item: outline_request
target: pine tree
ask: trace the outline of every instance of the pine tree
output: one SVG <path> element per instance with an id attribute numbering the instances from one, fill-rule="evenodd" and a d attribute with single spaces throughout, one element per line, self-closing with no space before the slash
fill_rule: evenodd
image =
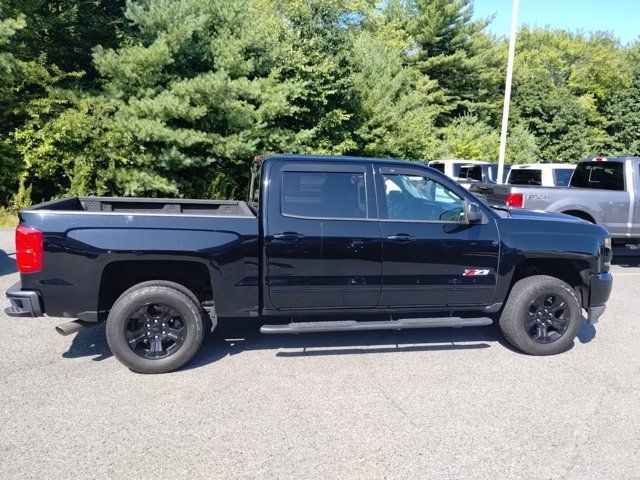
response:
<path id="1" fill-rule="evenodd" d="M 123 47 L 117 50 L 98 48 L 95 54 L 95 66 L 105 82 L 103 102 L 109 105 L 104 111 L 112 111 L 100 123 L 105 135 L 114 143 L 105 150 L 104 171 L 112 176 L 116 191 L 129 195 L 233 196 L 243 188 L 251 159 L 259 152 L 285 150 L 288 145 L 296 143 L 296 133 L 287 126 L 285 121 L 295 110 L 288 100 L 299 88 L 294 82 L 282 80 L 279 75 L 282 23 L 271 12 L 256 8 L 256 3 L 242 0 L 221 0 L 204 2 L 199 0 L 149 0 L 129 4 L 126 13 L 134 32 Z"/>
<path id="2" fill-rule="evenodd" d="M 486 77 L 486 71 L 494 62 L 493 58 L 498 52 L 482 32 L 489 22 L 485 20 L 473 20 L 473 11 L 472 0 L 414 0 L 411 4 L 411 17 L 410 28 L 415 44 L 408 58 L 424 75 L 437 82 L 439 87 L 444 91 L 443 104 L 450 114 L 440 117 L 440 123 L 446 123 L 455 116 L 469 112 L 474 112 L 483 116 L 490 114 L 491 102 L 495 100 L 495 90 L 488 88 L 485 81 L 493 76 Z"/>

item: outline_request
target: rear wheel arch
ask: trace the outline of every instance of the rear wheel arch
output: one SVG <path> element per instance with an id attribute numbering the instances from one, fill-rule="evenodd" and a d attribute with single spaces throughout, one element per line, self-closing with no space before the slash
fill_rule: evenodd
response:
<path id="1" fill-rule="evenodd" d="M 212 280 L 210 272 L 206 265 L 198 261 L 172 260 L 119 260 L 108 263 L 103 270 L 100 279 L 98 292 L 98 311 L 103 312 L 108 311 L 122 294 L 132 287 L 149 282 L 153 282 L 166 285 L 170 284 L 188 294 L 198 305 L 209 302 L 213 302 L 213 295 Z"/>
<path id="2" fill-rule="evenodd" d="M 594 217 L 590 214 L 581 210 L 571 209 L 561 212 L 561 213 L 579 218 L 590 222 L 591 223 L 596 224 Z"/>

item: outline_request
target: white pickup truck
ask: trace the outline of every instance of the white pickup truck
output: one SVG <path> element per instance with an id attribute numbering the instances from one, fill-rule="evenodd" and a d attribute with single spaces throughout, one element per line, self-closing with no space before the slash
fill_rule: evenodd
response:
<path id="1" fill-rule="evenodd" d="M 483 197 L 492 205 L 562 213 L 575 216 L 606 227 L 614 240 L 640 242 L 640 157 L 597 157 L 581 161 L 577 166 L 572 176 L 568 187 L 552 187 L 513 185 L 471 184 L 470 191 Z"/>

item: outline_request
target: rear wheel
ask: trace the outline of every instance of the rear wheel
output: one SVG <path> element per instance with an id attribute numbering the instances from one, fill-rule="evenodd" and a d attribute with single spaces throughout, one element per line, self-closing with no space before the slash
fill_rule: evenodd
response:
<path id="1" fill-rule="evenodd" d="M 202 343 L 204 332 L 202 311 L 194 295 L 190 292 L 185 292 L 185 287 L 169 282 L 145 282 L 129 289 L 120 296 L 109 313 L 106 328 L 107 341 L 111 350 L 120 361 L 132 370 L 141 373 L 165 373 L 179 368 L 193 358 Z"/>
<path id="2" fill-rule="evenodd" d="M 581 306 L 574 290 L 566 283 L 556 278 L 542 275 L 538 275 L 521 279 L 514 285 L 500 318 L 500 327 L 507 340 L 516 348 L 531 355 L 552 355 L 565 351 L 572 343 L 576 336 L 579 329 L 581 316 Z"/>

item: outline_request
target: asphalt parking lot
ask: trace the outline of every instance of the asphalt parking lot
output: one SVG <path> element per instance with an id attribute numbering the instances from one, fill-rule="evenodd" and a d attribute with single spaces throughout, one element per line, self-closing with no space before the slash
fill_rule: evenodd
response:
<path id="1" fill-rule="evenodd" d="M 572 349 L 555 357 L 529 357 L 508 349 L 495 327 L 285 336 L 262 336 L 252 327 L 228 328 L 209 336 L 196 360 L 180 371 L 155 377 L 131 373 L 108 352 L 103 326 L 61 338 L 52 328 L 62 320 L 53 318 L 19 319 L 0 314 L 0 479 L 179 478 L 415 478 L 640 479 L 640 258 L 616 261 L 614 294 L 604 315 L 595 327 L 584 324 Z M 0 230 L 0 306 L 7 306 L 3 291 L 16 281 L 12 231 Z"/>

